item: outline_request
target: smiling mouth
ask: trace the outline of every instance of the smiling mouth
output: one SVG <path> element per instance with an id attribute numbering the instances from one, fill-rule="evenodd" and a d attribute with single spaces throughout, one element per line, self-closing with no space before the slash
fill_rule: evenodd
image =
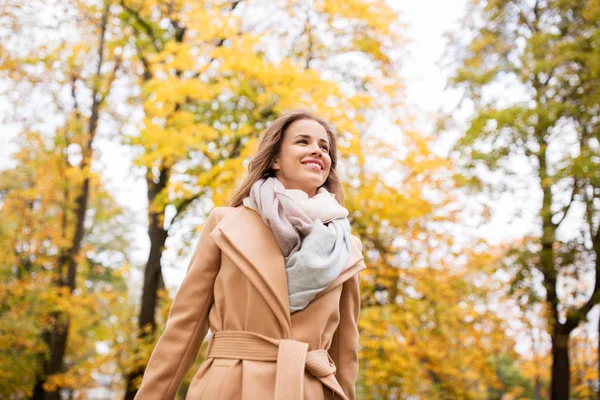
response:
<path id="1" fill-rule="evenodd" d="M 315 163 L 310 163 L 310 162 L 308 163 L 304 163 L 302 164 L 313 170 L 321 172 L 322 171 L 321 166 Z"/>

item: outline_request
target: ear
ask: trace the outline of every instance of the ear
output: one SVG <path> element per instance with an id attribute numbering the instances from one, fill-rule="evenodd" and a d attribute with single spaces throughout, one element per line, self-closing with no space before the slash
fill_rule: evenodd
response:
<path id="1" fill-rule="evenodd" d="M 273 163 L 271 167 L 272 169 L 276 171 L 280 170 L 279 159 L 278 157 Z"/>

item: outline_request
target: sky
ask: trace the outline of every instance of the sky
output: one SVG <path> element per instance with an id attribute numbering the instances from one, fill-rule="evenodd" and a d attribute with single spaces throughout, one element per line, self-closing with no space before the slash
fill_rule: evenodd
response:
<path id="1" fill-rule="evenodd" d="M 456 97 L 445 91 L 447 75 L 438 65 L 446 46 L 443 36 L 446 32 L 456 30 L 459 26 L 459 20 L 464 13 L 467 2 L 466 0 L 448 0 L 442 1 L 432 0 L 424 1 L 390 0 L 390 4 L 401 13 L 401 20 L 407 24 L 407 36 L 412 41 L 408 45 L 408 54 L 403 66 L 403 70 L 407 85 L 407 100 L 426 112 L 434 113 L 445 103 L 454 104 Z"/>

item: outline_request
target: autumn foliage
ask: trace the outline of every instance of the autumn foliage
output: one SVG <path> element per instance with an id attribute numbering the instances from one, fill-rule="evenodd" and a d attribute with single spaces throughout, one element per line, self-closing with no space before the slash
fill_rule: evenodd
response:
<path id="1" fill-rule="evenodd" d="M 495 127 L 526 132 L 538 110 L 483 108 L 474 117 L 456 148 L 464 152 L 459 160 L 432 150 L 438 137 L 422 131 L 411 122 L 401 70 L 406 34 L 400 11 L 385 2 L 366 0 L 290 0 L 253 2 L 241 0 L 94 0 L 59 0 L 55 2 L 9 0 L 0 5 L 0 87 L 7 110 L 2 128 L 14 130 L 11 156 L 0 165 L 0 393 L 2 399 L 133 398 L 144 368 L 165 323 L 174 289 L 165 285 L 167 251 L 188 255 L 209 209 L 225 204 L 232 189 L 240 182 L 261 130 L 283 111 L 303 106 L 331 121 L 338 135 L 340 166 L 353 233 L 361 238 L 367 268 L 362 275 L 360 374 L 357 390 L 359 399 L 542 399 L 551 394 L 552 311 L 539 295 L 541 264 L 528 265 L 540 256 L 529 252 L 537 242 L 534 236 L 508 243 L 489 243 L 471 222 L 488 223 L 492 211 L 476 197 L 485 187 L 465 161 L 483 159 L 493 166 L 508 152 L 509 144 L 485 158 L 477 149 L 477 140 L 494 133 L 488 121 L 497 120 Z M 484 29 L 459 57 L 454 83 L 468 85 L 467 97 L 473 99 L 501 67 L 483 63 L 506 49 L 505 37 Z M 577 314 L 577 329 L 571 329 L 571 393 L 578 398 L 592 398 L 598 382 L 597 332 Z M 589 184 L 597 204 L 597 177 L 591 173 L 599 151 L 597 145 L 568 171 Z M 587 97 L 569 99 L 572 113 L 578 104 L 592 109 L 597 67 L 593 58 L 577 59 L 587 68 Z M 579 120 L 597 140 L 597 120 L 582 112 Z M 597 3 L 576 11 L 597 24 Z M 564 251 L 564 265 L 593 262 Z M 191 369 L 178 394 L 183 399 L 192 374 Z M 546 190 L 559 182 L 547 176 L 541 183 Z M 125 185 L 112 182 L 116 175 L 129 177 Z M 574 289 L 573 304 L 582 302 Z M 532 46 L 545 40 L 542 34 Z"/>

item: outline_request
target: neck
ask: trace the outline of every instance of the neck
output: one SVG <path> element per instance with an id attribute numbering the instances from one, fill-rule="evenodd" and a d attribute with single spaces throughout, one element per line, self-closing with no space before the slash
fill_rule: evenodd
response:
<path id="1" fill-rule="evenodd" d="M 302 191 L 307 194 L 308 197 L 311 198 L 315 196 L 318 192 L 320 188 L 313 188 L 315 187 L 309 188 L 303 186 L 297 185 L 293 183 L 286 182 L 278 177 L 274 177 L 282 184 L 286 190 L 298 190 Z"/>

